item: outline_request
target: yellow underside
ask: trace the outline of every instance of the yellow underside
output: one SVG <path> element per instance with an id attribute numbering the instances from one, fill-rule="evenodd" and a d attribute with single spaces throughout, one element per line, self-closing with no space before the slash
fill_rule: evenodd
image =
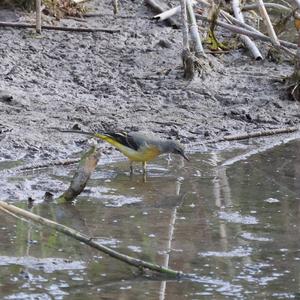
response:
<path id="1" fill-rule="evenodd" d="M 119 150 L 121 152 L 132 161 L 146 162 L 155 159 L 160 153 L 160 152 L 157 148 L 157 147 L 149 145 L 148 147 L 145 147 L 137 151 L 128 147 L 123 145 L 112 138 L 108 136 L 103 135 L 96 133 L 95 136 L 109 143 Z"/>

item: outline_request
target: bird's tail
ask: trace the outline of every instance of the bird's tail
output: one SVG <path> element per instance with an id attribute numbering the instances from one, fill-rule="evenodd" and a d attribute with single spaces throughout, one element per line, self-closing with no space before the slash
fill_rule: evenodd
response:
<path id="1" fill-rule="evenodd" d="M 90 132 L 79 130 L 74 130 L 62 129 L 56 128 L 59 132 L 66 133 L 73 133 L 87 135 L 92 137 L 96 137 L 102 139 L 102 140 L 106 140 L 107 139 L 107 135 L 99 133 Z"/>

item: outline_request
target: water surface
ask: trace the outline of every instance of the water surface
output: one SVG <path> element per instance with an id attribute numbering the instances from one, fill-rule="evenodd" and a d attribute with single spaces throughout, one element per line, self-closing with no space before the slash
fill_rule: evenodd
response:
<path id="1" fill-rule="evenodd" d="M 31 211 L 76 229 L 121 252 L 146 260 L 198 275 L 198 280 L 192 281 L 165 280 L 157 276 L 142 275 L 136 270 L 59 233 L 23 222 L 1 213 L 0 228 L 0 299 L 173 299 L 300 299 L 300 243 L 299 239 L 300 207 L 300 141 L 294 141 L 234 163 L 227 160 L 239 154 L 235 151 L 192 155 L 190 163 L 185 164 L 180 160 L 162 158 L 149 165 L 149 172 L 146 183 L 139 172 L 131 179 L 128 174 L 128 164 L 124 161 L 99 166 L 88 187 L 73 205 L 59 205 L 42 201 L 46 190 L 58 196 L 67 186 L 75 167 L 59 167 L 38 172 L 25 173 L 7 179 L 7 183 L 1 186 L 1 195 L 20 207 L 28 209 L 26 199 L 30 196 L 36 200 Z M 226 160 L 226 166 L 221 165 Z"/>

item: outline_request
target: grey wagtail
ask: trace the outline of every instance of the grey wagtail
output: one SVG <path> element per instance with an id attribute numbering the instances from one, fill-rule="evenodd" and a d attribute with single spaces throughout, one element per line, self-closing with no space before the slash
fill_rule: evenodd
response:
<path id="1" fill-rule="evenodd" d="M 76 133 L 83 134 L 99 138 L 111 144 L 116 148 L 128 158 L 130 162 L 130 170 L 132 174 L 133 170 L 132 162 L 142 162 L 143 166 L 143 172 L 146 173 L 146 163 L 151 160 L 155 159 L 159 155 L 167 153 L 172 153 L 177 154 L 183 157 L 184 159 L 189 160 L 184 151 L 184 148 L 178 141 L 166 139 L 162 139 L 155 136 L 153 134 L 141 132 L 132 132 L 128 133 L 124 132 L 118 132 L 96 133 L 82 131 L 76 130 L 59 130 L 62 132 Z"/>

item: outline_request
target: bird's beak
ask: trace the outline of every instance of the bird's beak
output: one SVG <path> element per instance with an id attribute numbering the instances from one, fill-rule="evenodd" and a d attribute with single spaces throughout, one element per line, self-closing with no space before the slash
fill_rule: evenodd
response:
<path id="1" fill-rule="evenodd" d="M 182 153 L 179 154 L 186 160 L 189 161 L 191 160 L 186 156 L 186 154 L 182 152 Z"/>

